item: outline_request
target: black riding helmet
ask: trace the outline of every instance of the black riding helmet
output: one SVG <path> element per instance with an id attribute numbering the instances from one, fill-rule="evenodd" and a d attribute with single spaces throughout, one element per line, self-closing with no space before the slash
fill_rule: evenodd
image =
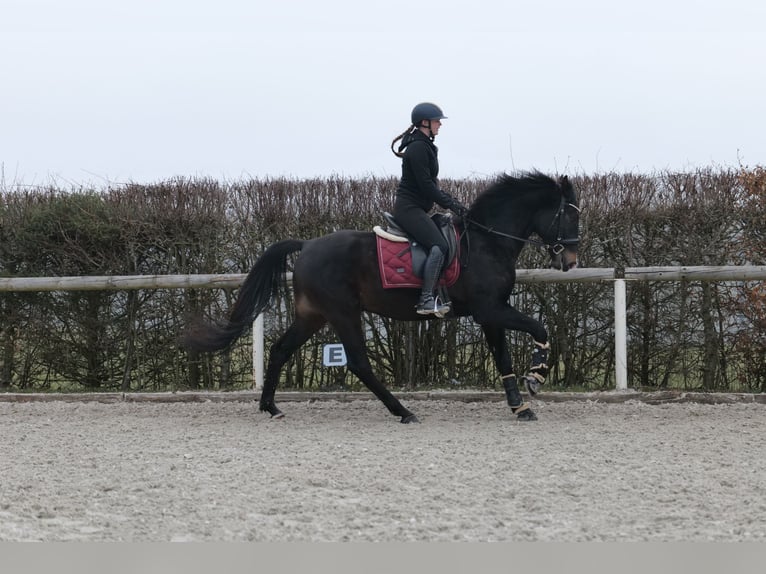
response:
<path id="1" fill-rule="evenodd" d="M 423 120 L 437 120 L 446 119 L 440 107 L 432 103 L 424 102 L 416 105 L 411 112 L 411 123 L 415 126 L 419 126 Z"/>
<path id="2" fill-rule="evenodd" d="M 391 151 L 398 157 L 403 157 L 403 151 L 414 139 L 413 133 L 421 127 L 421 122 L 426 121 L 428 122 L 426 126 L 429 130 L 429 136 L 432 143 L 435 137 L 431 128 L 430 120 L 437 120 L 446 119 L 440 107 L 432 103 L 426 102 L 417 104 L 412 110 L 411 115 L 411 126 L 401 134 L 394 139 L 391 144 Z M 396 142 L 401 140 L 398 151 L 394 149 Z"/>

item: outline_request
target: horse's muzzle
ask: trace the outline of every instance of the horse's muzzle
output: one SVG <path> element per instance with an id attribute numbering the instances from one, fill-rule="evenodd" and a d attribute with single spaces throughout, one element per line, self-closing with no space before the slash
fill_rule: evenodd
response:
<path id="1" fill-rule="evenodd" d="M 570 263 L 565 265 L 562 269 L 562 271 L 566 271 L 570 270 L 575 269 L 579 266 L 578 265 L 576 261 L 574 261 Z"/>
<path id="2" fill-rule="evenodd" d="M 577 254 L 576 250 L 569 249 L 565 249 L 557 253 L 551 253 L 551 268 L 563 271 L 565 272 L 571 269 L 575 269 L 578 265 L 577 260 Z"/>

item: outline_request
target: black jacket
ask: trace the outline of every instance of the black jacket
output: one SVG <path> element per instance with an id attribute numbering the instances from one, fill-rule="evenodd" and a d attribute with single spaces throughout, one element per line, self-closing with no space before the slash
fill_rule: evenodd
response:
<path id="1" fill-rule="evenodd" d="M 402 176 L 396 193 L 398 202 L 405 201 L 416 205 L 428 213 L 435 202 L 448 210 L 454 203 L 454 199 L 447 193 L 439 189 L 437 177 L 439 172 L 438 155 L 438 149 L 428 137 L 419 130 L 405 135 L 399 148 L 400 150 L 404 149 L 404 155 L 402 163 Z"/>

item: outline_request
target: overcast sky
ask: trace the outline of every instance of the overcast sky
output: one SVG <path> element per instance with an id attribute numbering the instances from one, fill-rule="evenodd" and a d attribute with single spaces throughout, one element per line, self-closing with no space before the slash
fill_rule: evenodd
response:
<path id="1" fill-rule="evenodd" d="M 153 182 L 177 176 L 210 176 L 220 178 L 398 175 L 401 162 L 388 151 L 391 140 L 408 126 L 411 107 L 422 100 L 439 103 L 448 117 L 437 140 L 443 177 L 484 177 L 500 172 L 536 168 L 552 173 L 646 172 L 766 164 L 766 33 L 766 3 L 762 0 L 490 0 L 322 0 L 0 0 L 0 165 L 4 184 Z"/>

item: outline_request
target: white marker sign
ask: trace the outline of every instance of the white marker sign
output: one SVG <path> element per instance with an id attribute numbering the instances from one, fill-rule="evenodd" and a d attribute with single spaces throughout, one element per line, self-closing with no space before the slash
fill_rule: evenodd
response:
<path id="1" fill-rule="evenodd" d="M 344 366 L 347 362 L 345 351 L 342 344 L 326 344 L 323 349 L 323 362 L 324 366 Z"/>

